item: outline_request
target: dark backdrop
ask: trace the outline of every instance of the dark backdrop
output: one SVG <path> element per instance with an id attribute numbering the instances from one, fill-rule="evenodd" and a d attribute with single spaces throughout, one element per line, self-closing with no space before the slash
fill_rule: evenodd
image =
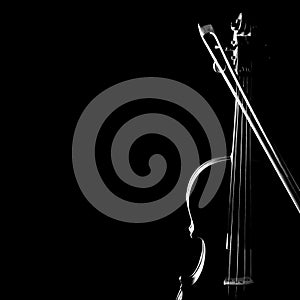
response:
<path id="1" fill-rule="evenodd" d="M 125 80 L 147 76 L 170 78 L 186 84 L 200 93 L 214 109 L 224 129 L 228 149 L 230 148 L 234 102 L 222 79 L 212 69 L 211 59 L 198 34 L 197 23 L 203 24 L 212 23 L 222 43 L 227 44 L 231 39 L 230 22 L 235 19 L 241 8 L 237 7 L 222 8 L 217 5 L 170 6 L 165 10 L 159 5 L 145 3 L 135 6 L 93 7 L 74 5 L 45 9 L 39 16 L 41 31 L 37 30 L 42 37 L 41 48 L 46 50 L 42 60 L 50 75 L 48 88 L 51 92 L 51 106 L 54 112 L 53 122 L 60 121 L 57 130 L 52 133 L 51 143 L 60 159 L 55 161 L 51 184 L 51 199 L 40 215 L 46 230 L 37 231 L 37 239 L 43 238 L 43 242 L 35 255 L 39 255 L 36 275 L 42 293 L 85 298 L 112 299 L 175 299 L 179 286 L 178 278 L 189 254 L 187 247 L 189 219 L 185 205 L 167 217 L 158 221 L 142 224 L 133 224 L 116 221 L 100 213 L 85 198 L 78 187 L 73 171 L 71 160 L 72 138 L 79 116 L 89 102 L 105 89 Z M 297 17 L 292 8 L 271 7 L 266 11 L 254 6 L 246 11 L 258 30 L 254 92 L 254 108 L 272 142 L 276 145 L 298 182 L 300 178 L 298 132 L 299 126 L 298 91 L 298 77 L 299 59 L 297 43 L 298 26 Z M 257 225 L 254 230 L 260 230 L 260 260 L 254 261 L 254 271 L 268 277 L 266 290 L 273 294 L 298 292 L 296 284 L 299 279 L 299 216 L 296 210 L 259 145 L 254 142 L 256 163 L 260 171 L 255 173 L 257 181 L 255 204 Z M 262 268 L 265 262 L 271 268 Z M 203 231 L 210 230 L 203 225 Z M 64 159 L 61 153 L 67 153 Z M 215 272 L 221 271 L 215 266 Z"/>

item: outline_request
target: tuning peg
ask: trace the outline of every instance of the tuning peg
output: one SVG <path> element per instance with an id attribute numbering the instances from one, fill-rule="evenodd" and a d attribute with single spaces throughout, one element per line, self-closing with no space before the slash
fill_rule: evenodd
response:
<path id="1" fill-rule="evenodd" d="M 225 47 L 225 52 L 233 52 L 233 49 L 230 47 Z"/>
<path id="2" fill-rule="evenodd" d="M 231 45 L 235 47 L 237 45 L 237 41 L 235 40 L 231 40 Z"/>
<path id="3" fill-rule="evenodd" d="M 232 52 L 236 49 L 237 45 L 237 43 L 233 43 L 233 41 L 231 41 L 230 45 L 225 47 L 225 52 Z"/>

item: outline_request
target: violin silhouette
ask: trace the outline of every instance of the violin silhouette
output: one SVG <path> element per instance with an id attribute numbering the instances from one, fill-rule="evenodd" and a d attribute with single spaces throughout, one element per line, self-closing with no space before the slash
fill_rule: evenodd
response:
<path id="1" fill-rule="evenodd" d="M 244 16 L 241 12 L 238 17 L 231 25 L 233 36 L 230 47 L 224 51 L 214 31 L 212 25 L 198 26 L 200 35 L 213 60 L 213 69 L 222 76 L 235 100 L 231 155 L 222 157 L 213 158 L 199 166 L 192 175 L 189 181 L 186 192 L 186 202 L 191 222 L 189 229 L 190 235 L 195 241 L 195 251 L 199 252 L 196 266 L 190 274 L 182 275 L 179 279 L 181 284 L 176 300 L 194 299 L 195 295 L 209 295 L 209 299 L 241 298 L 246 299 L 253 299 L 253 290 L 254 282 L 252 268 L 253 251 L 252 242 L 252 182 L 251 178 L 252 160 L 251 150 L 253 133 L 263 149 L 296 208 L 300 214 L 300 205 L 299 188 L 285 164 L 268 139 L 250 103 L 252 99 L 251 90 L 251 81 L 252 61 L 249 51 L 253 37 L 253 26 L 248 25 L 244 20 Z M 203 192 L 198 205 L 191 197 L 195 183 L 200 184 L 205 183 L 211 169 L 222 168 L 226 165 L 227 178 L 215 196 L 221 201 L 211 201 L 206 199 Z M 209 233 L 204 233 L 204 226 L 209 229 Z M 224 52 L 229 53 L 231 64 Z M 196 282 L 200 286 L 193 290 Z M 221 272 L 214 272 L 217 268 Z"/>

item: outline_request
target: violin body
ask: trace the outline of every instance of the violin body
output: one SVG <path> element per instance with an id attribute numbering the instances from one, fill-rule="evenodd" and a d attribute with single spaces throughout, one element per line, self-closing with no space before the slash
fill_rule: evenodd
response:
<path id="1" fill-rule="evenodd" d="M 286 194 L 284 189 L 278 184 L 278 179 L 269 165 L 259 159 L 252 164 L 253 199 L 252 204 L 253 224 L 251 230 L 251 247 L 253 251 L 251 264 L 252 271 L 251 282 L 243 285 L 223 285 L 228 273 L 228 259 L 229 251 L 226 247 L 226 239 L 228 228 L 227 224 L 228 198 L 230 192 L 231 164 L 230 160 L 216 162 L 203 170 L 199 173 L 195 187 L 190 196 L 189 206 L 194 225 L 194 230 L 191 235 L 194 246 L 190 257 L 186 258 L 186 264 L 190 267 L 180 278 L 180 289 L 177 300 L 202 299 L 270 299 L 279 295 L 292 299 L 298 294 L 297 283 L 300 277 L 297 273 L 300 266 L 300 248 L 298 235 L 300 226 L 298 213 L 292 207 L 288 201 L 282 201 Z M 225 174 L 222 183 L 215 196 L 205 207 L 199 208 L 199 200 L 207 179 L 212 168 L 219 168 L 226 165 Z M 199 262 L 203 257 L 203 251 L 206 253 L 202 270 L 197 274 L 199 270 Z M 239 272 L 239 277 L 243 275 L 244 271 L 242 267 Z M 243 260 L 243 255 L 239 254 L 240 265 Z M 238 254 L 235 250 L 233 255 L 236 259 Z M 249 275 L 249 264 L 245 275 Z M 203 248 L 202 239 L 205 244 L 205 251 Z"/>
<path id="2" fill-rule="evenodd" d="M 191 237 L 195 242 L 195 247 L 197 247 L 198 257 L 198 263 L 203 252 L 205 252 L 204 264 L 202 270 L 198 270 L 199 263 L 194 265 L 194 269 L 181 276 L 181 280 L 182 299 L 197 299 L 201 294 L 201 299 L 231 299 L 235 294 L 235 289 L 230 285 L 230 294 L 228 294 L 228 286 L 223 285 L 227 274 L 227 268 L 228 250 L 226 250 L 227 220 L 228 200 L 230 181 L 230 160 L 222 160 L 214 163 L 206 168 L 198 175 L 197 182 L 197 189 L 194 188 L 195 193 L 191 193 L 189 206 L 194 227 Z M 224 164 L 226 166 L 224 179 L 222 183 L 213 199 L 205 207 L 199 208 L 199 197 L 198 191 L 206 183 L 209 173 L 214 168 L 224 168 Z M 238 294 L 242 288 L 238 287 Z M 203 241 L 204 247 L 200 241 Z"/>

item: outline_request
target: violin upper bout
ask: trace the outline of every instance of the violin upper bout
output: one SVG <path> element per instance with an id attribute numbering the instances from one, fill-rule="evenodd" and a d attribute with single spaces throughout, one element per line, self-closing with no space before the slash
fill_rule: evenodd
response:
<path id="1" fill-rule="evenodd" d="M 203 208 L 212 200 L 219 188 L 222 182 L 225 172 L 226 163 L 231 160 L 231 156 L 225 156 L 223 157 L 215 158 L 205 162 L 196 169 L 190 179 L 188 185 L 186 193 L 186 201 L 189 206 L 189 198 L 194 184 L 199 175 L 207 169 L 210 168 L 210 172 L 204 189 L 203 190 L 198 206 L 199 208 Z"/>

